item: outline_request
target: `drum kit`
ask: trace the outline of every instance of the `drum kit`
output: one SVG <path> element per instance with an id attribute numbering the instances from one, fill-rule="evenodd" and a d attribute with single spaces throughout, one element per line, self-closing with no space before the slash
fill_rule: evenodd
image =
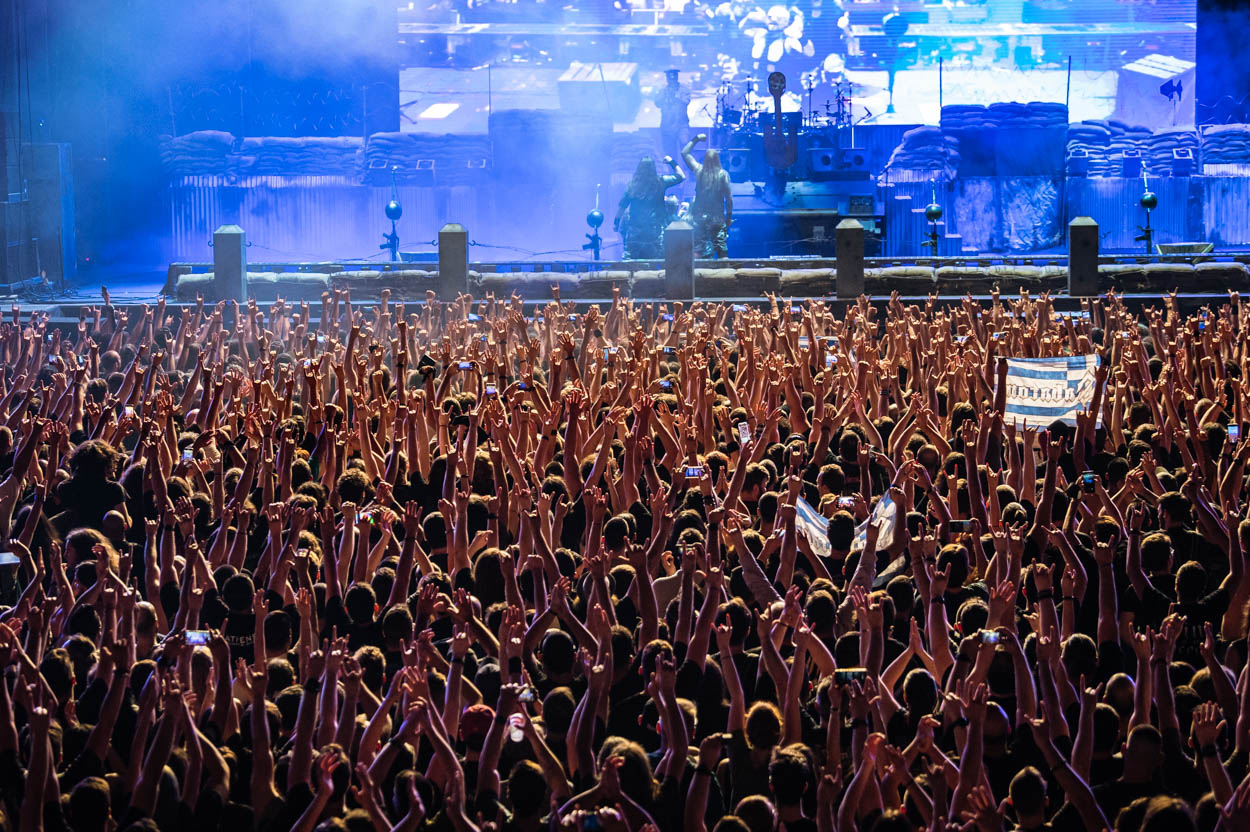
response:
<path id="1" fill-rule="evenodd" d="M 856 98 L 865 98 L 879 91 L 876 87 L 852 82 L 842 77 L 827 82 L 816 72 L 807 72 L 801 78 L 803 96 L 791 96 L 783 104 L 783 117 L 787 127 L 796 126 L 801 134 L 820 134 L 841 139 L 833 146 L 848 146 L 852 145 L 851 132 L 856 124 L 871 116 L 866 107 L 856 103 Z M 762 135 L 767 127 L 775 118 L 775 101 L 766 89 L 763 94 L 757 93 L 755 78 L 725 80 L 718 90 L 713 134 L 721 138 L 722 147 L 735 143 L 731 139 L 745 139 L 744 134 Z M 818 89 L 827 95 L 822 105 L 815 102 L 815 95 Z"/>
<path id="2" fill-rule="evenodd" d="M 801 94 L 786 93 L 786 76 L 774 71 L 768 78 L 766 95 L 757 94 L 754 79 L 749 78 L 723 83 L 717 95 L 712 144 L 721 148 L 722 161 L 734 182 L 767 182 L 777 191 L 788 181 L 850 180 L 870 177 L 866 154 L 855 146 L 854 126 L 872 114 L 857 99 L 865 98 L 881 90 L 851 82 L 843 77 L 821 78 L 816 72 L 802 75 Z M 820 110 L 815 105 L 818 90 L 828 96 Z"/>

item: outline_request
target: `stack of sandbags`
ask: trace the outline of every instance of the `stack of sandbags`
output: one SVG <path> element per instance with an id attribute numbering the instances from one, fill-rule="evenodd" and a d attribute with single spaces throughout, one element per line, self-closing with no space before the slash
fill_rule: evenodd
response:
<path id="1" fill-rule="evenodd" d="M 1173 147 L 1189 147 L 1197 153 L 1198 142 L 1195 135 L 1185 136 L 1186 131 L 1163 130 L 1158 138 L 1149 128 L 1129 125 L 1115 120 L 1088 120 L 1068 125 L 1067 168 L 1071 173 L 1073 152 L 1077 148 L 1084 150 L 1089 158 L 1089 177 L 1117 177 L 1122 175 L 1124 151 L 1136 151 L 1142 154 L 1144 171 L 1155 176 L 1171 174 L 1171 151 Z"/>
<path id="2" fill-rule="evenodd" d="M 755 297 L 778 291 L 780 287 L 781 270 L 776 268 L 695 268 L 695 296 L 722 297 Z"/>
<path id="3" fill-rule="evenodd" d="M 1142 143 L 1142 151 L 1144 168 L 1148 174 L 1158 176 L 1172 175 L 1173 169 L 1173 150 L 1186 149 L 1192 153 L 1196 165 L 1200 154 L 1200 143 L 1196 131 L 1174 128 L 1158 130 Z M 1200 172 L 1195 166 L 1194 173 Z"/>
<path id="4" fill-rule="evenodd" d="M 983 129 L 989 126 L 989 119 L 985 105 L 967 105 L 953 104 L 942 106 L 940 116 L 940 125 L 943 131 L 957 131 Z"/>
<path id="5" fill-rule="evenodd" d="M 821 268 L 814 269 L 786 269 L 781 271 L 780 284 L 781 294 L 787 297 L 802 297 L 821 296 L 834 293 L 836 289 L 836 274 L 833 269 Z"/>
<path id="6" fill-rule="evenodd" d="M 428 184 L 418 178 L 429 174 L 419 173 L 419 164 L 433 162 L 433 182 L 440 186 L 472 184 L 481 169 L 473 166 L 482 160 L 491 158 L 490 141 L 487 135 L 443 135 L 404 133 L 377 133 L 369 136 L 363 152 L 364 169 L 368 173 L 379 171 L 384 184 L 389 182 L 391 167 L 398 167 L 397 176 L 400 182 L 415 181 Z"/>
<path id="7" fill-rule="evenodd" d="M 579 294 L 578 283 L 578 275 L 574 273 L 538 272 L 470 272 L 470 285 L 471 293 L 478 296 L 491 292 L 500 297 L 508 297 L 514 292 L 528 300 L 550 299 L 552 295 L 552 286 L 559 286 L 561 295 L 575 296 Z"/>
<path id="8" fill-rule="evenodd" d="M 389 270 L 364 269 L 345 271 L 334 274 L 331 279 L 332 286 L 337 289 L 349 289 L 354 299 L 375 299 L 380 297 L 383 290 L 389 290 L 393 296 L 422 297 L 427 289 L 438 290 L 437 271 L 412 268 L 397 268 Z"/>
<path id="9" fill-rule="evenodd" d="M 987 108 L 987 116 L 992 126 L 1008 129 L 1064 127 L 1068 122 L 1068 112 L 1066 106 L 1059 102 L 1001 102 L 990 104 Z"/>
<path id="10" fill-rule="evenodd" d="M 953 136 L 945 136 L 941 127 L 921 126 L 905 132 L 900 143 L 892 153 L 887 165 L 888 169 L 911 170 L 944 171 L 949 178 L 953 178 L 960 164 L 959 140 Z"/>
<path id="11" fill-rule="evenodd" d="M 203 175 L 223 175 L 230 172 L 230 157 L 235 141 L 233 134 L 222 131 L 199 131 L 179 136 L 161 136 L 159 143 L 159 153 L 161 162 L 167 174 L 171 177 Z"/>
<path id="12" fill-rule="evenodd" d="M 1145 144 L 1153 134 L 1149 128 L 1138 126 L 1132 126 L 1116 120 L 1109 120 L 1108 124 L 1113 133 L 1108 148 L 1108 153 L 1112 170 L 1111 176 L 1118 176 L 1122 174 L 1123 158 L 1125 150 L 1135 150 L 1145 155 Z"/>
<path id="13" fill-rule="evenodd" d="M 1035 102 L 998 102 L 987 106 L 954 104 L 941 107 L 940 126 L 946 131 L 993 129 L 1050 128 L 1066 126 L 1068 120 L 1067 106 L 1056 102 Z"/>
<path id="14" fill-rule="evenodd" d="M 1073 175 L 1073 157 L 1076 150 L 1084 151 L 1088 158 L 1088 177 L 1106 177 L 1112 175 L 1109 151 L 1108 150 L 1113 132 L 1105 120 L 1087 120 L 1068 125 L 1066 168 L 1068 175 Z"/>
<path id="15" fill-rule="evenodd" d="M 364 141 L 355 137 L 258 137 L 244 139 L 237 153 L 232 158 L 235 171 L 242 176 L 356 176 L 360 166 L 359 156 Z"/>
<path id="16" fill-rule="evenodd" d="M 1242 124 L 1222 124 L 1203 127 L 1201 141 L 1202 159 L 1203 165 L 1224 164 L 1250 165 L 1250 125 Z"/>

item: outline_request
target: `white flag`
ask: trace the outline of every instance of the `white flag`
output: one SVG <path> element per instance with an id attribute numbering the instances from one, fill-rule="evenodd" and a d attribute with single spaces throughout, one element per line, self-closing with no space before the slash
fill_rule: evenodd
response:
<path id="1" fill-rule="evenodd" d="M 896 529 L 898 508 L 888 493 L 881 497 L 868 519 L 857 527 L 851 548 L 852 553 L 861 551 L 866 547 L 869 526 L 876 524 L 880 526 L 877 542 L 877 550 L 889 548 L 893 545 Z"/>
<path id="2" fill-rule="evenodd" d="M 824 517 L 802 498 L 798 497 L 796 505 L 797 519 L 797 531 L 805 537 L 812 551 L 820 557 L 828 557 L 831 553 L 831 545 L 828 538 L 828 519 Z"/>

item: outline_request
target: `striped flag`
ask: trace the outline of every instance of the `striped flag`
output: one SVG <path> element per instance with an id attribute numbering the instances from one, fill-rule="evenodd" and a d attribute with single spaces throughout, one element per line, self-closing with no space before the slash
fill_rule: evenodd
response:
<path id="1" fill-rule="evenodd" d="M 828 557 L 831 553 L 831 546 L 828 536 L 828 519 L 823 516 L 800 496 L 796 504 L 796 513 L 797 531 L 805 537 L 812 551 L 820 557 Z"/>
<path id="2" fill-rule="evenodd" d="M 1095 375 L 1098 364 L 1098 355 L 1092 354 L 1051 358 L 1008 358 L 1006 410 L 1003 421 L 1044 425 L 1057 420 L 1075 425 L 1077 414 L 1091 407 L 1095 386 Z"/>

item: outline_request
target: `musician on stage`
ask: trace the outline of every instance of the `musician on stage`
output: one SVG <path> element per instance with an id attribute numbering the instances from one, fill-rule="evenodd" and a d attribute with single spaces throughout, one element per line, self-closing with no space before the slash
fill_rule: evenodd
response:
<path id="1" fill-rule="evenodd" d="M 672 172 L 663 176 L 658 175 L 654 159 L 648 155 L 639 161 L 634 175 L 621 197 L 613 227 L 622 234 L 624 246 L 624 259 L 663 259 L 663 232 L 667 222 L 666 191 L 684 181 L 685 177 L 671 156 L 665 156 L 664 161 Z"/>
<path id="2" fill-rule="evenodd" d="M 680 84 L 679 69 L 668 69 L 666 73 L 666 85 L 658 90 L 654 98 L 655 103 L 661 114 L 660 132 L 664 151 L 670 155 L 677 151 L 685 140 L 690 127 L 688 110 L 692 97 L 690 89 Z"/>
<path id="3" fill-rule="evenodd" d="M 721 166 L 718 150 L 707 149 L 702 163 L 696 162 L 691 154 L 695 145 L 707 140 L 707 135 L 700 133 L 683 148 L 681 156 L 695 179 L 695 194 L 691 209 L 694 232 L 696 257 L 711 259 L 727 258 L 728 227 L 732 222 L 733 203 L 729 175 Z"/>

